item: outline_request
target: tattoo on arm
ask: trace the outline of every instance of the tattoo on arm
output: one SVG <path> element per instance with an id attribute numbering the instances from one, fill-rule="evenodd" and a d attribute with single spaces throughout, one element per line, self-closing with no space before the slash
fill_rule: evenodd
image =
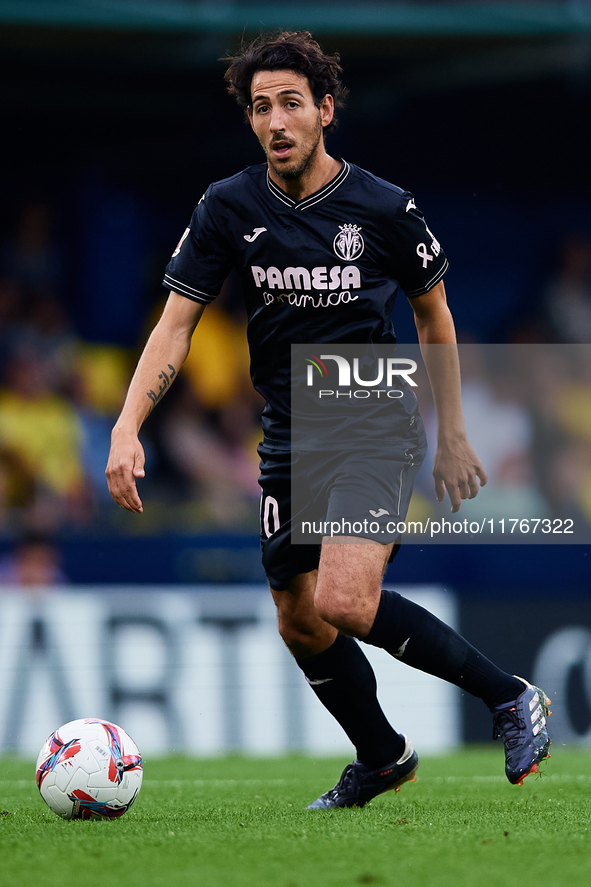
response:
<path id="1" fill-rule="evenodd" d="M 147 396 L 152 402 L 150 409 L 150 414 L 159 401 L 160 401 L 172 382 L 176 374 L 175 368 L 170 364 L 168 364 L 169 373 L 168 374 L 163 370 L 159 373 L 158 378 L 161 382 L 158 391 L 151 390 L 147 392 Z"/>

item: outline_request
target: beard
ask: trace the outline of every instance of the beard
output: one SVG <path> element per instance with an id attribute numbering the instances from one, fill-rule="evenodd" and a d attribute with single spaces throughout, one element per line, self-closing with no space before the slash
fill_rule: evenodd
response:
<path id="1" fill-rule="evenodd" d="M 289 165 L 278 166 L 271 158 L 267 152 L 267 158 L 270 165 L 277 176 L 285 181 L 291 181 L 296 180 L 302 177 L 310 166 L 314 158 L 319 145 L 323 136 L 323 130 L 320 118 L 318 114 L 317 125 L 314 131 L 306 142 L 302 145 L 302 156 L 299 161 L 296 161 Z"/>

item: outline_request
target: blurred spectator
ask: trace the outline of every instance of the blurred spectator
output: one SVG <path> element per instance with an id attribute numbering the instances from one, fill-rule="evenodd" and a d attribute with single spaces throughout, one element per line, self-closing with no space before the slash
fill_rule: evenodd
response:
<path id="1" fill-rule="evenodd" d="M 47 531 L 107 519 L 116 527 L 120 516 L 109 499 L 104 474 L 112 425 L 121 407 L 132 363 L 128 350 L 111 343 L 95 344 L 77 338 L 62 299 L 62 271 L 59 245 L 54 236 L 51 207 L 39 200 L 22 207 L 14 235 L 0 251 L 3 276 L 0 280 L 0 531 L 19 525 Z M 504 515 L 575 517 L 588 528 L 591 524 L 591 359 L 546 349 L 536 354 L 534 344 L 499 354 L 462 344 L 463 403 L 469 436 L 491 479 L 483 494 L 465 507 L 489 517 Z M 164 415 L 157 431 L 147 422 L 144 441 L 149 466 L 143 493 L 159 507 L 151 509 L 151 531 L 172 523 L 180 528 L 186 515 L 191 523 L 254 527 L 258 497 L 256 444 L 260 438 L 259 419 L 262 402 L 250 384 L 245 321 L 239 283 L 230 277 L 218 299 L 204 312 L 191 353 L 173 388 L 158 408 Z M 515 341 L 591 342 L 591 238 L 574 234 L 564 241 L 558 272 L 544 288 L 542 303 L 530 308 Z M 423 470 L 410 513 L 416 520 L 437 512 L 429 470 Z M 429 406 L 422 409 L 428 428 L 431 424 Z"/>
<path id="2" fill-rule="evenodd" d="M 62 376 L 68 372 L 71 351 L 75 338 L 68 315 L 62 300 L 61 259 L 51 231 L 51 210 L 45 203 L 37 202 L 26 205 L 21 211 L 15 237 L 4 244 L 1 253 L 3 279 L 0 284 L 0 377 L 4 375 L 8 359 L 13 352 L 27 350 L 47 359 L 46 369 L 49 387 L 59 388 Z"/>
<path id="3" fill-rule="evenodd" d="M 9 278 L 1 278 L 0 283 L 0 379 L 8 356 L 13 349 L 19 337 L 19 324 L 21 317 L 21 308 L 22 302 L 17 284 Z"/>
<path id="4" fill-rule="evenodd" d="M 3 586 L 22 586 L 45 587 L 66 584 L 68 580 L 61 566 L 61 556 L 58 548 L 49 538 L 42 535 L 31 534 L 23 537 L 16 545 L 12 553 L 0 558 L 0 591 Z"/>
<path id="5" fill-rule="evenodd" d="M 531 454 L 534 436 L 533 425 L 524 399 L 525 395 L 516 366 L 510 362 L 515 350 L 499 346 L 481 346 L 462 343 L 460 350 L 462 377 L 462 404 L 468 438 L 479 457 L 488 475 L 488 484 L 477 498 L 461 505 L 466 517 L 475 518 L 518 517 L 547 517 L 547 506 L 535 483 Z M 436 451 L 434 414 L 432 410 L 426 422 L 431 455 Z M 449 504 L 434 505 L 438 514 L 449 511 Z M 420 486 L 425 491 L 425 471 Z"/>
<path id="6" fill-rule="evenodd" d="M 6 244 L 2 256 L 2 262 L 6 276 L 13 280 L 26 293 L 27 297 L 46 298 L 55 298 L 60 291 L 62 272 L 59 251 L 53 237 L 51 211 L 49 206 L 42 202 L 33 202 L 23 207 L 19 218 L 15 237 Z"/>
<path id="7" fill-rule="evenodd" d="M 565 439 L 557 445 L 547 454 L 545 468 L 545 478 L 541 479 L 541 485 L 550 505 L 551 518 L 573 521 L 572 532 L 578 541 L 591 541 L 591 460 L 588 448 L 584 448 L 575 442 Z"/>
<path id="8" fill-rule="evenodd" d="M 201 501 L 210 520 L 226 526 L 242 522 L 253 513 L 247 506 L 248 502 L 257 502 L 260 497 L 256 451 L 253 436 L 260 440 L 260 434 L 248 405 L 238 400 L 226 406 L 221 415 L 221 424 L 217 426 L 195 397 L 188 380 L 181 375 L 175 384 L 174 394 L 163 419 L 160 441 L 165 454 L 177 472 L 186 478 L 186 488 L 192 498 Z"/>
<path id="9" fill-rule="evenodd" d="M 12 355 L 5 373 L 5 384 L 0 390 L 0 449 L 4 455 L 4 466 L 9 475 L 8 482 L 16 486 L 16 499 L 26 498 L 25 505 L 42 510 L 49 526 L 56 526 L 69 514 L 81 517 L 84 512 L 84 494 L 83 473 L 80 454 L 81 438 L 81 425 L 74 409 L 64 397 L 51 389 L 47 360 L 37 354 L 22 350 Z M 28 491 L 23 490 L 23 477 L 31 482 Z"/>
<path id="10" fill-rule="evenodd" d="M 568 364 L 569 372 L 560 377 L 559 394 L 556 404 L 556 416 L 563 429 L 574 438 L 591 448 L 591 348 L 584 348 L 575 346 L 569 347 L 562 348 L 565 360 Z"/>
<path id="11" fill-rule="evenodd" d="M 8 529 L 11 523 L 11 514 L 18 513 L 33 503 L 35 486 L 34 476 L 21 458 L 19 453 L 9 446 L 5 446 L 2 442 L 2 432 L 0 428 L 0 530 Z"/>
<path id="12" fill-rule="evenodd" d="M 214 411 L 221 410 L 236 400 L 239 393 L 252 403 L 259 404 L 262 411 L 263 401 L 253 388 L 250 379 L 250 360 L 246 331 L 247 327 L 240 282 L 231 274 L 223 285 L 220 295 L 204 312 L 200 320 L 193 345 L 182 369 L 182 374 L 186 377 L 197 400 L 205 410 Z M 146 338 L 157 321 L 163 308 L 162 302 L 153 313 L 146 330 Z"/>
<path id="13" fill-rule="evenodd" d="M 528 403 L 535 431 L 533 451 L 533 460 L 538 486 L 550 505 L 550 517 L 574 520 L 577 538 L 589 537 L 591 526 L 591 356 L 587 347 L 573 345 L 530 346 L 526 351 L 529 359 L 524 363 L 529 381 Z"/>
<path id="14" fill-rule="evenodd" d="M 121 406 L 130 375 L 129 351 L 109 343 L 99 344 L 82 341 L 75 334 L 60 295 L 61 277 L 59 254 L 51 233 L 51 213 L 47 206 L 37 202 L 23 208 L 15 237 L 6 244 L 1 254 L 7 276 L 0 283 L 0 529 L 17 524 L 47 530 L 88 523 L 109 513 L 116 524 L 118 515 L 109 498 L 104 473 L 112 427 Z M 210 306 L 201 321 L 199 347 L 193 348 L 179 381 L 161 408 L 169 417 L 155 451 L 148 428 L 144 447 L 153 469 L 146 480 L 146 493 L 158 501 L 182 508 L 191 499 L 202 517 L 228 526 L 248 520 L 254 525 L 252 506 L 258 499 L 256 444 L 259 438 L 260 399 L 251 387 L 244 320 L 235 320 L 222 305 L 235 295 L 229 282 L 217 304 Z M 162 509 L 155 509 L 156 526 Z"/>
<path id="15" fill-rule="evenodd" d="M 549 325 L 552 341 L 564 343 L 591 343 L 591 238 L 581 234 L 571 234 L 563 243 L 560 259 L 560 266 L 555 277 L 548 286 L 544 294 L 543 309 Z"/>
<path id="16" fill-rule="evenodd" d="M 212 410 L 221 409 L 233 401 L 244 380 L 249 378 L 249 359 L 246 335 L 246 323 L 242 326 L 234 322 L 222 307 L 214 303 L 206 308 L 199 323 L 198 339 L 192 348 L 183 369 L 197 398 L 204 408 Z"/>
<path id="17" fill-rule="evenodd" d="M 74 350 L 71 367 L 80 381 L 81 389 L 79 393 L 85 404 L 97 414 L 116 418 L 122 406 L 131 375 L 132 363 L 129 351 L 119 346 L 106 343 L 100 344 L 78 341 Z"/>
<path id="18" fill-rule="evenodd" d="M 87 343 L 79 341 L 72 354 L 70 373 L 65 390 L 74 409 L 80 426 L 80 457 L 85 476 L 90 504 L 111 503 L 104 473 L 109 451 L 111 430 L 122 405 L 130 375 L 130 361 L 128 351 L 116 345 Z"/>

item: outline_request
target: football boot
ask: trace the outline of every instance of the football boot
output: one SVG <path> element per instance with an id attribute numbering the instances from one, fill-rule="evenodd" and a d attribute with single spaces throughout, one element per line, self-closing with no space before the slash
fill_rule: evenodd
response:
<path id="1" fill-rule="evenodd" d="M 338 783 L 331 789 L 312 802 L 306 809 L 326 809 L 340 807 L 362 807 L 378 795 L 391 790 L 398 791 L 404 783 L 416 781 L 416 775 L 419 759 L 410 742 L 405 738 L 405 750 L 398 760 L 375 770 L 371 770 L 359 761 L 355 760 L 345 768 Z"/>
<path id="2" fill-rule="evenodd" d="M 516 700 L 497 706 L 493 709 L 493 739 L 502 738 L 505 746 L 505 770 L 508 780 L 513 784 L 522 785 L 526 775 L 539 772 L 539 763 L 550 756 L 549 751 L 551 743 L 547 729 L 546 719 L 551 713 L 549 709 L 551 701 L 541 689 L 530 684 L 522 678 L 517 678 L 524 683 L 525 689 Z"/>

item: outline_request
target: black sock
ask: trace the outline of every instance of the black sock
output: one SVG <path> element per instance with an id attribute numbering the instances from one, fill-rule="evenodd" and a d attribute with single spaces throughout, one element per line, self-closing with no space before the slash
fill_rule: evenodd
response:
<path id="1" fill-rule="evenodd" d="M 384 649 L 394 657 L 413 667 L 443 679 L 482 699 L 489 708 L 511 701 L 521 694 L 524 688 L 521 681 L 501 670 L 452 629 L 428 611 L 395 592 L 383 590 L 375 621 L 364 642 Z"/>
<path id="2" fill-rule="evenodd" d="M 318 698 L 343 728 L 356 749 L 358 759 L 371 770 L 401 758 L 405 745 L 404 738 L 391 727 L 380 706 L 376 696 L 377 686 L 373 669 L 357 642 L 352 638 L 339 634 L 331 647 L 316 656 L 296 660 Z"/>

